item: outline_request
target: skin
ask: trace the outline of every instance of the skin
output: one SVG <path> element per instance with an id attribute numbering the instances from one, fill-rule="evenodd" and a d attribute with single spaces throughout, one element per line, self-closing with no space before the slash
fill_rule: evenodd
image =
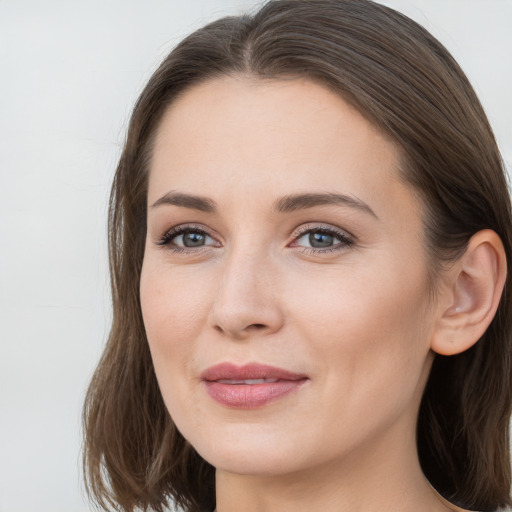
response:
<path id="1" fill-rule="evenodd" d="M 318 84 L 303 79 L 263 81 L 249 77 L 226 77 L 211 80 L 187 90 L 167 111 L 158 130 L 149 176 L 147 241 L 141 279 L 142 312 L 156 373 L 166 406 L 180 431 L 202 456 L 216 467 L 217 511 L 323 511 L 428 511 L 459 510 L 439 498 L 422 474 L 416 453 L 415 428 L 419 404 L 433 358 L 431 346 L 444 302 L 430 299 L 421 205 L 413 192 L 399 177 L 400 148 L 337 95 Z M 222 362 L 268 364 L 306 375 L 308 379 L 299 389 L 262 407 L 235 410 L 211 399 L 200 376 L 205 369 Z M 327 204 L 276 213 L 274 203 L 284 196 L 314 192 L 346 195 L 362 204 Z M 157 201 L 170 192 L 206 197 L 217 205 L 214 212 Z M 186 248 L 184 236 L 164 236 L 177 225 L 203 231 L 203 244 Z M 336 231 L 326 251 L 311 246 L 310 234 L 320 227 Z"/>

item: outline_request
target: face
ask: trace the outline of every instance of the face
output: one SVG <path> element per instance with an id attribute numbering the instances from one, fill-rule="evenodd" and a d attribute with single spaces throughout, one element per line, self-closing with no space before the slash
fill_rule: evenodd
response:
<path id="1" fill-rule="evenodd" d="M 256 79 L 228 77 L 212 80 L 190 89 L 169 108 L 158 131 L 149 175 L 147 239 L 141 281 L 142 312 L 155 370 L 166 406 L 179 430 L 208 462 L 226 471 L 254 474 L 286 473 L 338 462 L 371 446 L 387 446 L 389 439 L 413 439 L 417 410 L 430 365 L 429 344 L 435 319 L 430 300 L 420 204 L 409 187 L 401 182 L 398 172 L 400 153 L 395 144 L 332 91 L 307 80 L 260 81 Z"/>

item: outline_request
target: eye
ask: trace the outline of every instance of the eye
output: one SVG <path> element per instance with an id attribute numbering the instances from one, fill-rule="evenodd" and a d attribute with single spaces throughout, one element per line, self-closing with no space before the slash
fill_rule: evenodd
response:
<path id="1" fill-rule="evenodd" d="M 354 239 L 348 234 L 336 229 L 323 226 L 321 227 L 313 227 L 307 226 L 302 228 L 292 244 L 293 247 L 302 247 L 312 252 L 328 252 L 348 248 L 354 244 Z"/>
<path id="2" fill-rule="evenodd" d="M 219 246 L 218 242 L 211 237 L 205 230 L 197 227 L 189 226 L 177 226 L 164 234 L 162 238 L 158 241 L 158 245 L 167 247 L 178 252 L 196 249 L 208 246 Z"/>

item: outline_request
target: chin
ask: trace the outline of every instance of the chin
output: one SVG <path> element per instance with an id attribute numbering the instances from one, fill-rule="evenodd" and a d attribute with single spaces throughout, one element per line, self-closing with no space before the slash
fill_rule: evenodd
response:
<path id="1" fill-rule="evenodd" d="M 203 453 L 199 452 L 204 459 L 217 469 L 234 474 L 258 476 L 269 476 L 287 474 L 295 471 L 299 468 L 291 466 L 288 461 L 293 460 L 293 456 L 267 451 L 258 450 L 256 453 L 252 451 L 230 450 L 220 450 L 216 449 Z M 295 466 L 297 461 L 293 461 Z"/>
<path id="2" fill-rule="evenodd" d="M 296 471 L 301 464 L 295 443 L 291 443 L 289 437 L 286 441 L 278 434 L 273 436 L 256 425 L 252 425 L 253 428 L 237 429 L 225 428 L 222 434 L 214 431 L 208 436 L 198 436 L 198 439 L 188 438 L 189 441 L 199 454 L 203 458 L 215 468 L 232 473 L 248 475 L 257 475 L 261 476 L 283 474 Z"/>

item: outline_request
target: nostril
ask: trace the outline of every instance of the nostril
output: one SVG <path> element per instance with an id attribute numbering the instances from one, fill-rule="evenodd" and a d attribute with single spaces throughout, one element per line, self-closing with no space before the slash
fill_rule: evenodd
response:
<path id="1" fill-rule="evenodd" d="M 258 323 L 250 324 L 244 327 L 238 326 L 236 328 L 230 329 L 228 325 L 224 325 L 220 324 L 213 326 L 215 330 L 221 333 L 233 335 L 235 338 L 240 336 L 244 337 L 244 332 L 246 335 L 252 332 L 263 332 L 270 327 L 266 324 Z"/>

